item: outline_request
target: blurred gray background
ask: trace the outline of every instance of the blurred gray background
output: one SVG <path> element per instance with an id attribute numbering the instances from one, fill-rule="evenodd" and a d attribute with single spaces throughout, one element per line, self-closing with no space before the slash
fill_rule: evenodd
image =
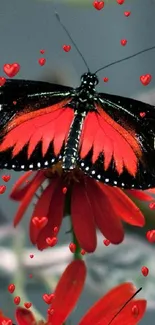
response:
<path id="1" fill-rule="evenodd" d="M 56 81 L 72 86 L 78 86 L 81 74 L 87 71 L 73 45 L 70 53 L 65 53 L 62 49 L 62 44 L 71 44 L 67 36 L 58 23 L 53 12 L 57 10 L 63 22 L 70 32 L 77 45 L 85 57 L 92 72 L 109 63 L 151 46 L 155 45 L 155 0 L 126 0 L 123 6 L 118 5 L 115 0 L 110 0 L 101 11 L 95 10 L 92 5 L 92 1 L 74 2 L 45 0 L 0 0 L 0 75 L 4 77 L 3 64 L 17 62 L 22 66 L 17 78 Z M 24 286 L 28 298 L 44 315 L 46 307 L 41 298 L 42 294 L 55 284 L 55 277 L 60 274 L 69 258 L 67 247 L 59 245 L 59 251 L 56 251 L 57 263 L 53 257 L 55 249 L 37 253 L 30 243 L 28 237 L 28 221 L 30 216 L 31 206 L 17 231 L 13 232 L 11 223 L 18 205 L 8 199 L 9 192 L 12 186 L 21 173 L 12 173 L 11 181 L 7 185 L 7 192 L 0 197 L 1 220 L 0 237 L 0 306 L 9 316 L 13 317 L 15 307 L 12 303 L 13 299 L 7 291 L 7 285 L 16 280 L 19 286 Z M 146 315 L 141 324 L 154 325 L 155 305 L 155 296 L 154 292 L 155 278 L 154 248 L 149 246 L 139 236 L 133 241 L 135 234 L 129 234 L 127 242 L 120 248 L 106 248 L 100 245 L 96 253 L 88 258 L 88 264 L 90 271 L 87 287 L 78 306 L 71 318 L 72 324 L 77 324 L 80 318 L 91 304 L 113 285 L 119 282 L 130 280 L 137 284 L 146 287 L 141 295 L 150 299 L 150 306 Z M 149 103 L 149 96 L 151 92 L 154 102 L 155 72 L 155 50 L 138 57 L 111 67 L 99 73 L 100 82 L 99 91 L 137 98 L 144 97 Z M 147 73 L 152 74 L 152 82 L 146 88 L 140 83 L 139 76 Z M 70 228 L 66 219 L 60 237 L 60 243 L 68 243 L 70 239 L 69 235 L 63 235 Z M 145 262 L 150 268 L 150 279 L 141 277 L 140 268 Z M 38 63 L 38 59 L 43 56 L 48 60 L 42 68 Z M 120 45 L 120 39 L 127 39 L 128 43 L 125 47 Z M 30 260 L 29 254 L 35 252 L 36 259 Z M 131 16 L 126 18 L 123 13 L 131 10 Z M 103 83 L 102 77 L 109 77 L 109 83 Z M 39 53 L 39 49 L 45 49 L 45 56 Z M 46 259 L 49 269 L 42 267 Z M 46 272 L 48 273 L 49 281 L 45 281 Z M 33 279 L 29 279 L 29 273 L 33 273 Z M 129 257 L 127 262 L 125 258 L 127 252 Z M 95 259 L 95 269 L 92 263 Z"/>

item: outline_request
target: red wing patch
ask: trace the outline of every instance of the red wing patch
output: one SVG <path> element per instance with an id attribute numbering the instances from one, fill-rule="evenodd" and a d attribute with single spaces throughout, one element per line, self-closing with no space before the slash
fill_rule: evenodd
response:
<path id="1" fill-rule="evenodd" d="M 6 151 L 8 149 L 12 148 L 12 158 L 19 154 L 24 147 L 24 146 L 28 144 L 28 150 L 27 154 L 29 159 L 36 147 L 39 142 L 42 141 L 42 154 L 44 158 L 51 142 L 53 141 L 54 150 L 54 154 L 57 156 L 60 152 L 64 141 L 65 141 L 69 131 L 72 120 L 74 116 L 74 112 L 72 109 L 65 107 L 64 109 L 63 107 L 68 101 L 66 101 L 62 101 L 58 104 L 42 109 L 22 115 L 17 116 L 9 123 L 4 131 L 5 135 L 3 140 L 0 146 L 0 152 Z"/>
<path id="2" fill-rule="evenodd" d="M 80 156 L 83 160 L 92 148 L 93 149 L 92 162 L 94 164 L 102 152 L 104 156 L 104 170 L 107 170 L 113 158 L 115 165 L 115 167 L 119 175 L 123 173 L 124 166 L 131 176 L 135 176 L 137 172 L 138 161 L 142 156 L 142 152 L 139 144 L 134 132 L 127 130 L 117 123 L 107 114 L 103 110 L 103 109 L 97 106 L 98 113 L 94 112 L 91 112 L 87 115 L 83 126 L 80 144 Z"/>

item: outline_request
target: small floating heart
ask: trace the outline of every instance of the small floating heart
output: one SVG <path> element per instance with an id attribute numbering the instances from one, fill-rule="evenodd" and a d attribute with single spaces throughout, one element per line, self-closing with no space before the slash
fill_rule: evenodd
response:
<path id="1" fill-rule="evenodd" d="M 9 78 L 16 76 L 20 69 L 20 65 L 17 63 L 13 63 L 11 64 L 5 64 L 4 63 L 3 70 L 7 76 L 11 77 Z"/>
<path id="2" fill-rule="evenodd" d="M 149 84 L 151 82 L 152 78 L 151 74 L 146 74 L 141 76 L 140 75 L 140 80 L 143 85 L 145 86 Z"/>
<path id="3" fill-rule="evenodd" d="M 67 44 L 63 45 L 63 49 L 65 52 L 69 52 L 71 50 L 71 46 L 69 45 L 65 45 Z"/>
<path id="4" fill-rule="evenodd" d="M 104 5 L 104 1 L 94 1 L 93 4 L 94 8 L 98 10 L 99 10 L 103 9 Z"/>

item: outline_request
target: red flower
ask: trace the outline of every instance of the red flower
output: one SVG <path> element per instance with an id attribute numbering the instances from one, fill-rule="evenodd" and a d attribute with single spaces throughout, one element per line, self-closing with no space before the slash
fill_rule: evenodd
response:
<path id="1" fill-rule="evenodd" d="M 14 200 L 21 202 L 14 220 L 15 227 L 19 223 L 37 190 L 48 179 L 48 185 L 42 192 L 33 211 L 30 226 L 30 238 L 33 244 L 37 246 L 41 250 L 48 247 L 47 238 L 54 236 L 54 227 L 60 228 L 64 213 L 65 196 L 70 196 L 71 214 L 73 228 L 78 241 L 81 247 L 87 252 L 93 252 L 97 244 L 96 229 L 97 227 L 108 240 L 114 244 L 118 244 L 123 241 L 124 235 L 122 220 L 132 225 L 140 227 L 144 226 L 145 222 L 143 214 L 139 209 L 125 193 L 123 190 L 105 185 L 83 174 L 80 170 L 76 170 L 66 173 L 62 171 L 60 164 L 49 170 L 42 170 L 35 173 L 30 171 L 21 176 L 14 186 L 10 196 Z M 137 190 L 126 191 L 139 199 L 146 200 L 152 200 L 152 198 L 144 192 Z M 42 228 L 37 228 L 32 221 L 34 217 L 41 218 L 46 216 L 48 223 Z M 28 181 L 29 176 L 33 176 L 32 180 Z"/>
<path id="2" fill-rule="evenodd" d="M 143 299 L 139 300 L 133 298 L 120 312 L 120 310 L 128 300 L 132 297 L 136 290 L 132 283 L 123 283 L 115 287 L 111 290 L 94 305 L 91 308 L 82 319 L 79 323 L 79 325 L 107 325 L 111 323 L 113 325 L 136 325 L 140 321 L 144 314 L 146 309 L 146 300 Z M 55 325 L 61 325 L 65 322 L 69 315 L 76 305 L 84 286 L 86 275 L 86 267 L 83 261 L 77 260 L 69 264 L 64 272 L 61 277 L 57 285 L 55 292 L 54 299 L 48 313 L 46 324 Z M 24 308 L 18 307 L 16 310 L 16 318 L 19 325 L 37 325 L 35 318 L 31 311 Z M 39 322 L 40 324 L 45 322 Z M 2 321 L 2 316 L 0 319 Z"/>

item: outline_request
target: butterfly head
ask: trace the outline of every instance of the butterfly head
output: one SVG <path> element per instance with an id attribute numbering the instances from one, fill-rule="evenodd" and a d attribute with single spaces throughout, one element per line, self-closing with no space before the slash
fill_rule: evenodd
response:
<path id="1" fill-rule="evenodd" d="M 89 72 L 84 74 L 81 77 L 81 86 L 85 88 L 92 89 L 94 89 L 99 82 L 99 81 L 96 74 L 93 74 Z"/>

